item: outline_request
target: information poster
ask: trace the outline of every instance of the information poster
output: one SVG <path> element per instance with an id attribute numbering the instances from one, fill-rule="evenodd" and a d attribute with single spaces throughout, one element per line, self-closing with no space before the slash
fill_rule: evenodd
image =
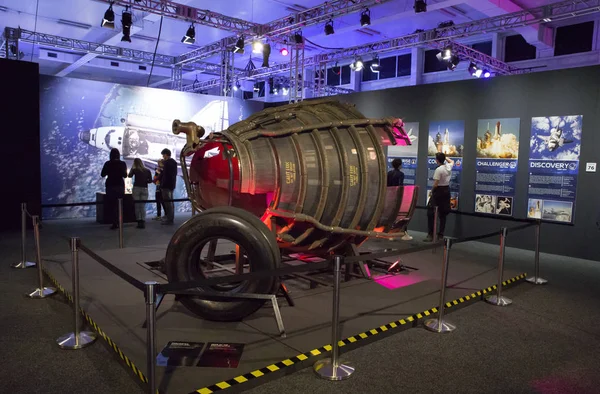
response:
<path id="1" fill-rule="evenodd" d="M 475 205 L 475 212 L 480 213 L 494 215 L 512 216 L 513 212 L 518 162 L 520 123 L 520 118 L 507 118 L 505 119 L 487 119 L 478 121 L 476 148 L 477 152 L 476 164 Z"/>
<path id="2" fill-rule="evenodd" d="M 398 145 L 388 147 L 387 162 L 388 160 L 388 170 L 392 170 L 392 161 L 397 158 L 402 159 L 402 166 L 401 170 L 404 174 L 404 185 L 415 185 L 416 181 L 416 172 L 417 168 L 419 124 L 417 121 L 412 123 L 405 123 L 404 128 L 410 139 L 411 145 L 402 146 Z"/>
<path id="3" fill-rule="evenodd" d="M 428 168 L 427 201 L 428 203 L 433 185 L 433 177 L 435 169 L 438 167 L 435 157 L 436 153 L 440 152 L 445 153 L 447 157 L 451 158 L 454 162 L 450 184 L 451 202 L 451 208 L 457 211 L 459 202 L 461 175 L 463 164 L 464 138 L 464 121 L 439 121 L 430 123 L 429 131 L 428 152 Z"/>
<path id="4" fill-rule="evenodd" d="M 577 114 L 572 116 L 561 116 L 539 117 L 532 118 L 532 129 L 530 143 L 529 172 L 528 207 L 527 217 L 559 222 L 573 223 L 573 216 L 575 207 L 576 193 L 582 130 L 582 116 Z"/>

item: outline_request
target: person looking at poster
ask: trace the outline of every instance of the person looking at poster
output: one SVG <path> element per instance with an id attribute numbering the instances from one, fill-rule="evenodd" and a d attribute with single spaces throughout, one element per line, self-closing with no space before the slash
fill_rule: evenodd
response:
<path id="1" fill-rule="evenodd" d="M 164 205 L 161 192 L 160 185 L 160 177 L 164 167 L 164 159 L 159 159 L 157 163 L 157 168 L 155 174 L 153 178 L 153 182 L 156 187 L 155 192 L 155 196 L 157 212 L 157 216 L 152 220 L 161 220 L 161 213 L 162 215 L 161 208 L 164 209 Z"/>
<path id="2" fill-rule="evenodd" d="M 120 159 L 120 152 L 117 148 L 112 148 L 109 155 L 109 161 L 104 163 L 101 173 L 101 177 L 106 177 L 105 185 L 106 197 L 105 208 L 112 223 L 111 229 L 118 229 L 118 199 L 124 197 L 125 191 L 125 184 L 124 180 L 127 176 L 127 167 L 125 162 Z"/>
<path id="3" fill-rule="evenodd" d="M 402 159 L 398 158 L 394 158 L 392 162 L 393 169 L 388 172 L 387 177 L 387 187 L 400 187 L 404 186 L 404 174 L 401 170 L 402 164 Z M 408 234 L 407 229 L 407 224 L 399 225 L 395 223 L 392 227 L 391 232 L 398 232 L 403 233 L 402 240 L 412 240 L 413 238 Z"/>
<path id="4" fill-rule="evenodd" d="M 177 163 L 171 156 L 171 151 L 165 148 L 161 153 L 164 161 L 164 168 L 160 177 L 160 185 L 163 201 L 163 205 L 165 209 L 165 218 L 160 224 L 169 225 L 174 223 L 174 211 L 173 192 L 176 186 L 177 170 Z"/>
<path id="5" fill-rule="evenodd" d="M 435 156 L 437 166 L 433 176 L 434 181 L 433 186 L 428 204 L 428 234 L 423 242 L 433 242 L 433 237 L 435 214 L 435 207 L 438 207 L 439 225 L 437 229 L 439 239 L 443 238 L 446 222 L 446 217 L 451 210 L 450 201 L 450 190 L 449 188 L 454 161 L 449 158 L 443 153 L 437 153 Z"/>
<path id="6" fill-rule="evenodd" d="M 134 158 L 132 169 L 129 171 L 128 178 L 134 178 L 133 190 L 132 193 L 135 205 L 135 213 L 138 224 L 137 228 L 141 229 L 145 228 L 146 210 L 146 202 L 142 203 L 137 201 L 144 201 L 148 199 L 148 184 L 152 182 L 152 174 L 144 165 L 140 158 Z"/>

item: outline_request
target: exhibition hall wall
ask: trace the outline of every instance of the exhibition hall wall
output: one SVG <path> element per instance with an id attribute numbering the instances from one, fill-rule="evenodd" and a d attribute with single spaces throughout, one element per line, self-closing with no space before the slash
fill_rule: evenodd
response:
<path id="1" fill-rule="evenodd" d="M 0 107 L 3 135 L 2 141 L 3 179 L 4 186 L 2 196 L 3 217 L 0 223 L 0 230 L 11 230 L 20 229 L 21 223 L 20 203 L 26 202 L 29 210 L 34 215 L 39 215 L 40 209 L 40 172 L 39 139 L 40 132 L 39 119 L 39 65 L 35 63 L 0 59 L 0 75 L 2 75 L 2 103 Z M 29 226 L 32 221 L 27 220 Z"/>
<path id="2" fill-rule="evenodd" d="M 419 130 L 418 138 L 414 138 L 418 150 L 408 155 L 391 146 L 388 150 L 388 161 L 402 156 L 406 172 L 412 174 L 420 188 L 420 205 L 426 205 L 432 170 L 432 156 L 441 151 L 449 154 L 455 161 L 452 192 L 452 207 L 459 211 L 480 213 L 482 217 L 450 215 L 446 236 L 471 236 L 518 224 L 500 219 L 506 217 L 542 219 L 542 251 L 557 254 L 596 260 L 600 260 L 600 172 L 592 172 L 592 168 L 600 159 L 600 66 L 444 83 L 356 93 L 338 97 L 343 101 L 354 103 L 366 116 L 378 118 L 392 116 L 403 118 L 409 129 Z M 534 246 L 534 229 L 530 228 L 508 236 L 508 245 L 531 250 Z M 426 232 L 426 211 L 418 210 L 409 228 Z"/>
<path id="3" fill-rule="evenodd" d="M 154 172 L 163 148 L 169 148 L 174 159 L 179 163 L 179 152 L 187 140 L 184 134 L 176 136 L 171 131 L 172 120 L 192 121 L 205 128 L 206 134 L 224 129 L 262 109 L 263 104 L 258 102 L 158 89 L 122 85 L 79 79 L 40 76 L 41 171 L 42 177 L 41 192 L 43 204 L 60 204 L 96 201 L 96 192 L 104 192 L 104 179 L 100 177 L 102 166 L 108 160 L 110 148 L 118 148 L 129 169 L 134 159 L 138 157 Z M 43 210 L 43 218 L 74 218 L 95 216 L 95 206 L 74 206 L 70 207 L 48 208 Z M 187 198 L 184 182 L 180 175 L 173 198 Z M 189 202 L 174 204 L 178 212 L 192 211 Z M 156 204 L 147 204 L 148 215 L 156 214 Z M 149 198 L 154 199 L 155 188 L 152 183 L 149 187 Z M 126 191 L 130 192 L 131 178 L 126 181 Z"/>

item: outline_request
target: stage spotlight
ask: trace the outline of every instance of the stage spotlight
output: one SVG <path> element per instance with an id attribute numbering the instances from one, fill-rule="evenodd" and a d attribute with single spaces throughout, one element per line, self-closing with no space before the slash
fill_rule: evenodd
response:
<path id="1" fill-rule="evenodd" d="M 123 36 L 121 39 L 121 41 L 131 42 L 130 33 L 131 28 L 132 24 L 132 13 L 128 10 L 128 6 L 122 13 L 122 17 L 121 21 L 123 29 Z"/>
<path id="2" fill-rule="evenodd" d="M 331 35 L 335 33 L 334 31 L 333 22 L 332 20 L 329 20 L 326 24 L 324 28 L 325 34 L 327 35 Z"/>
<path id="3" fill-rule="evenodd" d="M 194 44 L 195 42 L 195 28 L 193 24 L 193 22 L 190 27 L 188 29 L 185 35 L 182 39 L 181 42 L 187 44 Z"/>
<path id="4" fill-rule="evenodd" d="M 244 50 L 245 44 L 244 36 L 240 36 L 237 41 L 234 47 L 233 52 L 235 53 L 244 54 Z"/>
<path id="5" fill-rule="evenodd" d="M 491 76 L 491 72 L 488 70 L 483 70 L 483 77 L 485 78 L 489 78 Z"/>
<path id="6" fill-rule="evenodd" d="M 270 44 L 264 44 L 263 47 L 263 60 L 262 67 L 269 67 L 269 59 L 271 51 L 271 47 Z"/>
<path id="7" fill-rule="evenodd" d="M 104 17 L 101 23 L 101 27 L 112 28 L 114 28 L 114 24 L 115 16 L 112 7 L 113 4 L 111 3 L 106 11 L 104 15 Z"/>
<path id="8" fill-rule="evenodd" d="M 238 91 L 241 87 L 241 85 L 239 81 L 240 80 L 236 80 L 236 82 L 233 88 L 235 90 L 233 91 Z"/>
<path id="9" fill-rule="evenodd" d="M 447 47 L 442 50 L 441 55 L 443 60 L 450 60 L 452 57 L 453 56 L 452 49 L 451 47 Z"/>
<path id="10" fill-rule="evenodd" d="M 302 33 L 301 31 L 294 33 L 294 40 L 296 44 L 302 44 L 303 42 L 303 38 Z"/>
<path id="11" fill-rule="evenodd" d="M 288 48 L 284 47 L 280 49 L 280 54 L 283 56 L 288 56 L 289 54 Z"/>
<path id="12" fill-rule="evenodd" d="M 254 92 L 258 92 L 260 91 L 260 87 L 259 83 L 255 83 L 253 89 Z"/>
<path id="13" fill-rule="evenodd" d="M 361 58 L 359 57 L 355 59 L 355 61 L 350 64 L 350 67 L 353 71 L 358 72 L 362 70 L 364 66 L 364 64 Z"/>
<path id="14" fill-rule="evenodd" d="M 370 11 L 367 7 L 361 14 L 360 21 L 361 26 L 364 27 L 368 26 L 371 24 L 371 20 Z"/>
<path id="15" fill-rule="evenodd" d="M 380 71 L 380 65 L 379 58 L 376 54 L 370 66 L 370 68 L 371 72 L 375 73 L 379 73 Z"/>
<path id="16" fill-rule="evenodd" d="M 481 77 L 483 70 L 477 66 L 474 62 L 471 62 L 468 68 L 469 73 L 473 76 L 478 78 Z"/>
<path id="17" fill-rule="evenodd" d="M 252 45 L 253 51 L 253 53 L 262 53 L 263 51 L 264 46 L 263 43 L 257 40 L 255 40 Z"/>
<path id="18" fill-rule="evenodd" d="M 449 62 L 448 63 L 448 68 L 449 70 L 453 70 L 457 67 L 460 62 L 460 60 L 458 56 L 454 55 L 453 54 Z"/>
<path id="19" fill-rule="evenodd" d="M 425 0 L 415 0 L 414 5 L 415 14 L 416 13 L 420 13 L 428 11 L 427 10 L 427 5 Z"/>

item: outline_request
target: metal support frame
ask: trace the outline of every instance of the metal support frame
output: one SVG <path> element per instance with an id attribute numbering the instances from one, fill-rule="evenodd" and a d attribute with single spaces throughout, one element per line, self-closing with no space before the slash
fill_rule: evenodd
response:
<path id="1" fill-rule="evenodd" d="M 26 252 L 26 231 L 27 207 L 26 203 L 21 203 L 21 260 L 18 262 L 11 265 L 12 268 L 22 269 L 34 267 L 37 263 L 27 261 Z"/>
<path id="2" fill-rule="evenodd" d="M 332 350 L 332 357 L 317 361 L 314 365 L 314 370 L 321 378 L 329 380 L 336 381 L 347 379 L 354 373 L 355 369 L 348 364 L 340 363 L 339 356 L 339 344 L 340 330 L 339 313 L 340 295 L 341 267 L 344 257 L 337 255 L 334 258 L 334 280 L 332 318 L 332 340 L 331 344 Z"/>
<path id="3" fill-rule="evenodd" d="M 227 50 L 221 51 L 220 76 L 220 90 L 219 95 L 224 96 L 228 96 L 233 90 L 232 88 L 234 71 L 233 68 L 233 52 Z"/>
<path id="4" fill-rule="evenodd" d="M 79 280 L 79 263 L 78 250 L 80 243 L 80 239 L 76 237 L 72 237 L 70 243 L 72 262 L 72 284 L 74 319 L 74 331 L 58 338 L 56 343 L 63 349 L 80 349 L 88 346 L 92 344 L 96 341 L 97 337 L 96 333 L 89 331 L 80 331 L 80 303 Z"/>
<path id="5" fill-rule="evenodd" d="M 182 89 L 182 80 L 183 74 L 182 67 L 178 65 L 175 65 L 171 70 L 172 80 L 171 85 L 171 89 L 174 90 L 181 91 Z"/>
<path id="6" fill-rule="evenodd" d="M 314 97 L 322 97 L 327 95 L 325 87 L 326 87 L 327 69 L 327 62 L 319 62 L 315 69 L 315 80 Z"/>
<path id="7" fill-rule="evenodd" d="M 290 51 L 290 69 L 289 67 L 290 74 L 289 79 L 290 77 L 289 103 L 296 103 L 304 100 L 304 85 L 305 75 L 304 71 L 305 57 L 305 45 L 302 43 L 293 45 Z"/>
<path id="8" fill-rule="evenodd" d="M 152 281 L 147 281 L 145 284 L 145 291 L 144 291 L 146 307 L 147 337 L 146 341 L 147 365 L 148 393 L 152 394 L 156 394 L 157 390 L 156 379 L 156 358 L 157 354 L 156 337 L 156 315 L 157 293 L 157 288 L 158 282 Z"/>
<path id="9" fill-rule="evenodd" d="M 36 260 L 38 271 L 38 288 L 32 292 L 28 294 L 28 297 L 36 299 L 46 298 L 47 297 L 56 294 L 56 289 L 52 287 L 44 287 L 43 280 L 43 269 L 42 264 L 40 239 L 39 226 L 39 216 L 32 216 L 35 243 L 36 255 Z"/>
<path id="10" fill-rule="evenodd" d="M 440 301 L 438 313 L 438 317 L 430 319 L 424 322 L 425 328 L 433 332 L 442 333 L 447 333 L 455 330 L 456 326 L 444 320 L 445 300 L 445 293 L 447 285 L 449 259 L 452 242 L 450 238 L 446 237 L 445 239 L 443 260 L 441 282 L 440 297 Z"/>
<path id="11" fill-rule="evenodd" d="M 535 247 L 534 270 L 534 276 L 526 279 L 527 282 L 537 285 L 542 285 L 547 283 L 548 281 L 544 279 L 539 276 L 540 254 L 540 247 L 541 225 L 541 221 L 538 221 L 535 227 Z"/>
<path id="12" fill-rule="evenodd" d="M 501 228 L 500 241 L 500 246 L 498 268 L 498 272 L 497 291 L 496 295 L 490 295 L 485 298 L 485 301 L 493 305 L 500 306 L 507 306 L 512 304 L 512 300 L 506 297 L 502 296 L 503 276 L 503 272 L 504 268 L 506 239 L 508 231 L 506 227 Z"/>
<path id="13" fill-rule="evenodd" d="M 122 249 L 124 248 L 123 224 L 123 199 L 119 197 L 118 202 L 118 228 L 119 244 L 119 248 Z"/>

